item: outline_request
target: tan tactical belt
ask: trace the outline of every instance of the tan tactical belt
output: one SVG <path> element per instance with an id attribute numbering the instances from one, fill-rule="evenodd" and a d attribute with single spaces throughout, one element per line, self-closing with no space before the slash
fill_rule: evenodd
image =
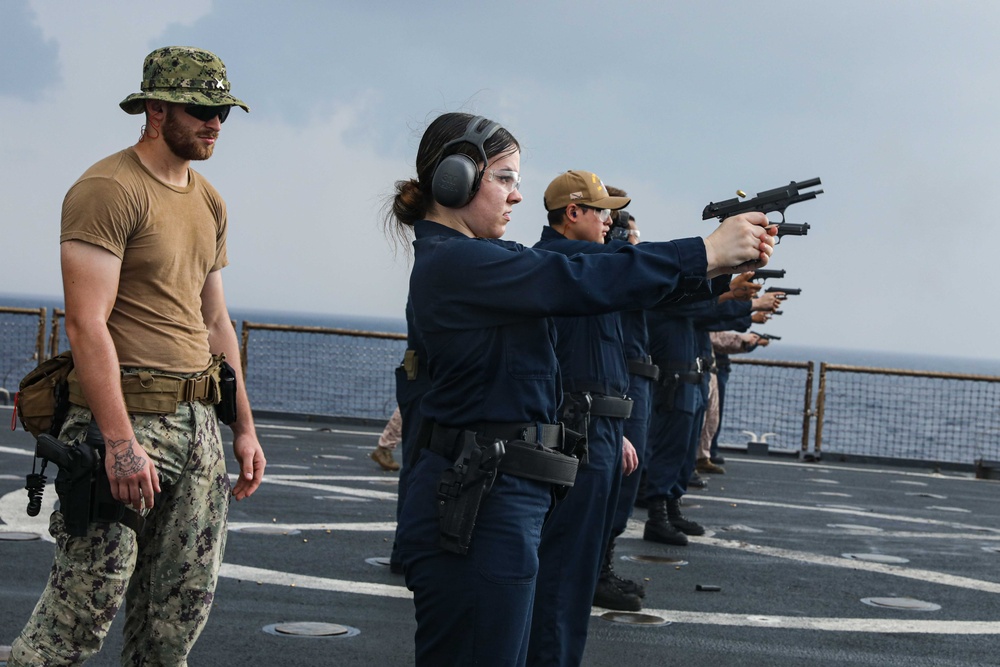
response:
<path id="1" fill-rule="evenodd" d="M 185 377 L 145 370 L 133 371 L 123 370 L 121 380 L 124 402 L 129 413 L 168 414 L 175 413 L 180 402 L 200 402 L 208 404 L 216 404 L 220 401 L 219 384 L 219 370 L 223 357 L 213 357 L 212 362 L 207 369 L 191 377 Z M 70 402 L 81 407 L 89 407 L 74 369 L 67 378 Z"/>

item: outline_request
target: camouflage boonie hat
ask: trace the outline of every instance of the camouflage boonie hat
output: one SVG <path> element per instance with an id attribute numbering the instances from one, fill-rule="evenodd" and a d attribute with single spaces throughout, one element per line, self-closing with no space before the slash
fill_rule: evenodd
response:
<path id="1" fill-rule="evenodd" d="M 215 106 L 234 105 L 249 111 L 247 104 L 231 95 L 224 63 L 214 53 L 191 47 L 165 47 L 153 51 L 145 59 L 140 93 L 131 94 L 120 103 L 120 107 L 129 114 L 141 114 L 145 109 L 144 100 L 153 99 L 177 103 Z"/>

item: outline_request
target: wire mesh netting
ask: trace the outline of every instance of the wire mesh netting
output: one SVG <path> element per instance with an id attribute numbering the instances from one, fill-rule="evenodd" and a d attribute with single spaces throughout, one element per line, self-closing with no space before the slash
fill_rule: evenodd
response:
<path id="1" fill-rule="evenodd" d="M 387 420 L 396 406 L 394 369 L 401 363 L 406 347 L 405 336 L 392 334 L 365 335 L 361 332 L 305 327 L 280 327 L 243 322 L 243 332 L 247 371 L 246 385 L 251 402 L 255 409 L 279 412 Z"/>
<path id="2" fill-rule="evenodd" d="M 771 449 L 801 449 L 803 440 L 803 419 L 812 372 L 811 363 L 787 362 L 769 362 L 764 360 L 732 359 L 732 369 L 726 385 L 719 443 L 741 446 L 753 441 L 765 441 Z"/>
<path id="3" fill-rule="evenodd" d="M 1000 377 L 897 370 L 822 364 L 818 379 L 823 391 L 813 391 L 812 363 L 733 358 L 726 394 L 719 442 L 742 447 L 753 441 L 766 441 L 770 449 L 801 450 L 805 434 L 808 450 L 813 439 L 806 413 L 816 416 L 814 449 L 828 455 L 845 455 L 971 464 L 979 460 L 1000 461 Z M 388 419 L 395 406 L 395 369 L 402 359 L 407 344 L 403 335 L 335 329 L 243 322 L 243 348 L 247 387 L 254 410 L 377 420 Z M 21 378 L 44 358 L 68 348 L 61 310 L 56 309 L 47 328 L 46 309 L 0 308 L 0 403 L 10 402 Z M 815 395 L 816 410 L 810 409 Z"/>
<path id="4" fill-rule="evenodd" d="M 821 368 L 822 393 L 820 445 L 823 452 L 907 459 L 927 460 L 970 464 L 979 459 L 1000 461 L 1000 378 L 994 377 L 839 366 L 823 364 Z"/>
<path id="5" fill-rule="evenodd" d="M 43 344 L 46 312 L 45 308 L 34 309 L 0 308 L 0 341 L 2 341 L 3 353 L 0 357 L 0 403 L 7 403 L 16 392 L 21 378 L 36 366 L 44 356 Z"/>

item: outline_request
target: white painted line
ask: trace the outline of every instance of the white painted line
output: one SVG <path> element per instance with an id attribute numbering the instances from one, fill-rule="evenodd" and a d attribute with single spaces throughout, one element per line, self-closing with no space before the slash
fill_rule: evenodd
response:
<path id="1" fill-rule="evenodd" d="M 54 486 L 51 482 L 45 486 L 40 513 L 34 517 L 28 516 L 26 512 L 27 500 L 27 493 L 22 489 L 4 494 L 0 499 L 0 520 L 3 532 L 26 532 L 39 534 L 43 540 L 54 543 L 54 539 L 49 534 L 49 519 L 57 501 L 57 496 Z"/>
<path id="2" fill-rule="evenodd" d="M 724 540 L 711 537 L 688 537 L 693 543 L 703 544 L 810 564 L 823 565 L 854 570 L 862 570 L 959 588 L 974 590 L 982 592 L 1000 593 L 1000 582 L 992 582 L 927 570 L 875 563 L 792 550 L 750 544 L 745 541 Z"/>
<path id="3" fill-rule="evenodd" d="M 758 460 L 750 458 L 732 459 L 735 464 L 747 463 L 751 464 L 796 467 L 806 471 L 829 472 L 847 471 L 889 475 L 903 477 L 927 478 L 954 481 L 965 481 L 978 482 L 972 473 L 954 473 L 950 475 L 945 475 L 941 473 L 928 473 L 901 471 L 897 469 L 867 468 L 848 466 L 833 466 L 815 463 L 792 462 L 772 460 Z"/>
<path id="4" fill-rule="evenodd" d="M 308 482 L 327 481 L 351 481 L 366 482 L 370 483 L 375 482 L 384 482 L 389 479 L 398 480 L 399 477 L 384 475 L 310 475 L 283 474 L 279 475 L 267 475 L 268 480 L 277 480 L 289 482 L 296 481 Z"/>
<path id="5" fill-rule="evenodd" d="M 836 508 L 798 505 L 789 503 L 781 503 L 744 499 L 708 496 L 698 495 L 699 502 L 712 501 L 740 505 L 771 507 L 809 511 L 851 515 L 868 519 L 881 519 L 925 525 L 934 525 L 964 530 L 981 530 L 985 532 L 1000 534 L 1000 529 L 989 527 L 958 523 L 913 516 L 885 514 L 873 512 L 851 510 Z"/>
<path id="6" fill-rule="evenodd" d="M 290 486 L 333 494 L 338 494 L 355 496 L 365 498 L 370 498 L 386 500 L 396 500 L 398 495 L 395 491 L 389 492 L 330 485 L 293 481 L 270 477 L 265 475 L 263 482 L 278 485 Z"/>
<path id="7" fill-rule="evenodd" d="M 0 446 L 0 453 L 14 454 L 18 455 L 33 456 L 34 450 L 30 448 L 23 449 L 3 446 Z"/>
<path id="8" fill-rule="evenodd" d="M 403 586 L 395 586 L 365 582 L 331 579 L 306 575 L 296 574 L 246 566 L 224 563 L 220 571 L 220 576 L 247 581 L 255 581 L 262 584 L 269 584 L 317 590 L 404 599 L 412 599 L 412 593 Z"/>
<path id="9" fill-rule="evenodd" d="M 967 509 L 957 507 L 939 506 L 929 506 L 924 509 L 930 510 L 950 512 L 961 513 L 970 513 L 971 511 Z"/>
<path id="10" fill-rule="evenodd" d="M 980 635 L 1000 634 L 1000 622 L 976 621 L 898 620 L 859 618 L 794 617 L 715 613 L 659 609 L 643 609 L 643 613 L 658 615 L 670 622 L 707 625 L 870 633 Z M 332 592 L 404 599 L 412 599 L 412 593 L 402 586 L 334 579 L 282 572 L 267 569 L 224 563 L 219 574 L 223 577 L 258 583 Z M 591 614 L 597 616 L 608 610 L 593 606 Z"/>
<path id="11" fill-rule="evenodd" d="M 289 531 L 293 530 L 306 531 L 334 531 L 367 532 L 394 532 L 396 527 L 395 522 L 340 523 L 281 523 L 241 522 L 230 522 L 227 527 L 231 531 L 238 531 L 248 528 L 258 528 L 279 529 Z"/>
<path id="12" fill-rule="evenodd" d="M 850 632 L 899 634 L 937 634 L 982 635 L 1000 634 L 1000 622 L 988 621 L 897 620 L 864 618 L 843 618 L 768 616 L 757 616 L 644 608 L 641 613 L 657 615 L 670 622 L 709 625 Z M 594 607 L 591 615 L 599 615 L 608 610 Z"/>
<path id="13" fill-rule="evenodd" d="M 382 431 L 364 431 L 337 429 L 322 427 L 305 427 L 275 424 L 264 424 L 258 423 L 254 426 L 258 429 L 297 431 L 301 432 L 324 433 L 329 433 L 347 435 L 372 436 L 378 437 Z"/>

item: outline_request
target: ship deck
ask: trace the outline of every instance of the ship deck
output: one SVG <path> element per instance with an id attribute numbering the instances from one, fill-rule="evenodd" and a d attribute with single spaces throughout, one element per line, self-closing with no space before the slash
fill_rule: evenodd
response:
<path id="1" fill-rule="evenodd" d="M 873 665 L 906 667 L 998 664 L 996 648 L 1000 627 L 1000 492 L 998 481 L 977 479 L 970 473 L 856 463 L 802 462 L 794 458 L 727 452 L 726 474 L 712 477 L 707 489 L 694 491 L 685 498 L 685 513 L 709 529 L 686 547 L 668 547 L 642 541 L 641 509 L 617 547 L 616 571 L 646 581 L 644 617 L 610 617 L 594 607 L 584 665 L 851 666 Z M 412 665 L 413 607 L 402 577 L 390 573 L 386 563 L 393 537 L 397 474 L 382 472 L 368 457 L 381 428 L 261 416 L 257 427 L 268 458 L 267 475 L 256 496 L 231 506 L 228 545 L 213 613 L 189 660 L 191 665 Z M 30 471 L 33 440 L 26 432 L 0 430 L 0 645 L 9 646 L 31 611 L 47 577 L 53 545 L 46 532 L 48 510 L 33 519 L 25 514 L 24 475 Z M 121 644 L 120 617 L 92 665 L 116 665 Z M 46 508 L 55 503 L 54 489 L 46 489 Z M 10 407 L 0 407 L 0 419 L 10 419 Z"/>

